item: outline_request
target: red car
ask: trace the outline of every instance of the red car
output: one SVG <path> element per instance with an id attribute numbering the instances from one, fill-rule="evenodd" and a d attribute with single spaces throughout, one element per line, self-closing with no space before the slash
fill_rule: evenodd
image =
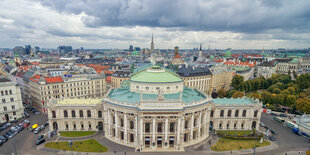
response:
<path id="1" fill-rule="evenodd" d="M 24 127 L 28 127 L 30 123 L 24 123 L 23 125 Z"/>

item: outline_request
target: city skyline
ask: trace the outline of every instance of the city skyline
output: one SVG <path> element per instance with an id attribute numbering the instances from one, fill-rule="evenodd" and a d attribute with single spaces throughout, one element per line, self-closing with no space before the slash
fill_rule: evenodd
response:
<path id="1" fill-rule="evenodd" d="M 229 1 L 197 1 L 197 3 L 192 3 L 189 1 L 182 0 L 170 2 L 164 1 L 157 1 L 153 2 L 149 1 L 99 1 L 95 2 L 73 1 L 47 1 L 43 0 L 37 1 L 32 0 L 20 1 L 11 1 L 5 0 L 0 2 L 0 30 L 1 34 L 0 43 L 0 48 L 12 48 L 18 45 L 30 45 L 48 48 L 55 48 L 60 45 L 70 45 L 75 48 L 82 47 L 89 49 L 107 49 L 112 48 L 127 49 L 129 45 L 138 46 L 142 48 L 150 48 L 152 32 L 154 35 L 154 40 L 155 48 L 166 49 L 173 49 L 173 47 L 178 46 L 182 49 L 191 49 L 194 47 L 199 47 L 199 43 L 203 44 L 206 50 L 210 44 L 210 49 L 224 49 L 228 48 L 239 49 L 268 49 L 287 48 L 294 49 L 309 48 L 310 39 L 309 35 L 310 29 L 309 23 L 310 13 L 308 9 L 310 5 L 309 1 L 248 1 L 237 0 Z"/>

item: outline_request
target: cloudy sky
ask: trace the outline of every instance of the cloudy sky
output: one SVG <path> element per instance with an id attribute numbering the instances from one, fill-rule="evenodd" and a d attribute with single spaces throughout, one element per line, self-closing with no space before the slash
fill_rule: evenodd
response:
<path id="1" fill-rule="evenodd" d="M 152 32 L 154 36 L 155 48 L 171 48 L 178 46 L 183 49 L 191 49 L 198 46 L 201 42 L 204 48 L 208 48 L 209 43 L 211 48 L 224 49 L 230 47 L 236 49 L 252 49 L 301 48 L 310 48 L 310 0 L 275 0 L 0 0 L 0 47 L 5 47 L 12 48 L 17 45 L 31 44 L 33 46 L 37 46 L 49 48 L 55 48 L 59 45 L 71 45 L 75 48 L 83 47 L 86 48 L 128 48 L 130 45 L 149 48 Z"/>

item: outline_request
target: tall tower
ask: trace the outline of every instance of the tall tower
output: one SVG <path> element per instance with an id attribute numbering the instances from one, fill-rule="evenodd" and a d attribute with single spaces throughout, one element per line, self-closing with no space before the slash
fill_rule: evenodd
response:
<path id="1" fill-rule="evenodd" d="M 202 44 L 200 42 L 200 46 L 198 58 L 199 57 L 203 58 L 202 57 Z"/>
<path id="2" fill-rule="evenodd" d="M 153 37 L 153 33 L 152 35 L 151 48 L 151 54 L 154 50 L 154 46 Z"/>

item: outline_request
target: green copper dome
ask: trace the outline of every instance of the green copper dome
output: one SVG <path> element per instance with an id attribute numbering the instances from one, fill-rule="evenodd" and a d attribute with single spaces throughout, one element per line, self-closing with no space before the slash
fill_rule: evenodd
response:
<path id="1" fill-rule="evenodd" d="M 164 69 L 159 66 L 152 66 L 152 67 L 136 73 L 132 75 L 130 80 L 134 82 L 139 82 L 156 83 L 167 83 L 178 82 L 182 82 L 183 80 L 176 74 L 172 72 L 168 71 Z"/>

